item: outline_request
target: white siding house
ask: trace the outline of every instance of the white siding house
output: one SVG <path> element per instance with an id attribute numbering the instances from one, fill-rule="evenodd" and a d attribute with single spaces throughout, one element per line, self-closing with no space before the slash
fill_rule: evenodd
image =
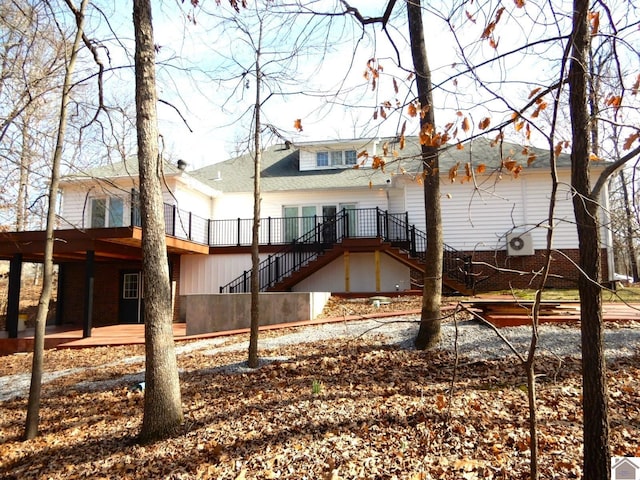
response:
<path id="1" fill-rule="evenodd" d="M 274 223 L 271 239 L 288 241 L 304 233 L 314 223 L 308 218 L 316 216 L 317 222 L 344 209 L 374 209 L 395 214 L 406 213 L 409 223 L 419 230 L 425 230 L 424 188 L 419 180 L 421 169 L 416 141 L 408 141 L 404 151 L 393 151 L 394 143 L 387 145 L 388 156 L 383 156 L 383 140 L 352 140 L 273 146 L 263 152 L 261 211 L 263 228 L 274 219 L 298 218 L 288 222 L 286 229 L 279 223 Z M 500 165 L 506 151 L 517 161 L 516 146 L 491 147 L 486 140 L 476 140 L 472 149 L 460 151 L 453 148 L 441 153 L 441 205 L 445 243 L 454 249 L 471 254 L 503 252 L 509 257 L 508 241 L 515 236 L 524 240 L 534 253 L 546 249 L 551 182 L 545 152 L 540 150 L 533 166 L 523 168 L 517 178 Z M 174 229 L 167 232 L 179 238 L 206 237 L 204 221 L 229 221 L 228 228 L 234 230 L 234 239 L 227 244 L 245 245 L 250 240 L 253 205 L 253 161 L 250 154 L 189 172 L 171 165 L 165 165 L 166 187 L 164 199 L 169 208 L 174 207 Z M 137 186 L 137 166 L 132 161 L 98 169 L 85 176 L 66 177 L 62 182 L 63 202 L 61 226 L 80 228 L 129 224 L 132 217 L 131 193 Z M 339 259 L 300 282 L 294 289 L 332 288 L 347 291 L 373 291 L 400 284 L 408 288 L 409 268 L 384 255 L 382 263 L 370 254 L 351 255 L 349 266 Z M 212 255 L 184 256 L 181 261 L 180 276 L 181 294 L 213 293 L 250 268 L 249 252 L 217 253 L 212 250 Z M 577 242 L 569 180 L 568 155 L 557 159 L 560 185 L 555 199 L 553 249 L 576 250 Z M 450 181 L 447 174 L 452 165 L 459 164 L 461 173 L 467 161 L 487 166 L 485 172 L 475 174 L 473 181 Z M 383 278 L 374 282 L 369 265 L 383 266 Z M 371 169 L 372 158 L 376 155 L 386 161 L 385 168 Z M 611 245 L 609 232 L 603 227 L 603 249 Z M 209 239 L 216 245 L 220 234 L 210 233 Z"/>
<path id="2" fill-rule="evenodd" d="M 402 292 L 419 287 L 426 243 L 423 171 L 418 140 L 409 138 L 401 151 L 396 139 L 360 139 L 344 141 L 275 145 L 262 151 L 261 176 L 261 215 L 259 228 L 260 284 L 264 292 L 294 292 L 285 301 L 327 293 L 362 294 Z M 443 283 L 449 290 L 467 292 L 528 287 L 547 258 L 548 211 L 552 193 L 548 151 L 533 149 L 538 158 L 529 166 L 520 146 L 504 143 L 495 147 L 480 138 L 461 150 L 451 147 L 441 151 L 439 172 L 444 243 Z M 92 323 L 142 322 L 144 309 L 141 244 L 142 234 L 139 202 L 137 161 L 132 160 L 65 177 L 61 182 L 62 201 L 54 245 L 54 258 L 60 272 L 57 312 L 69 319 L 82 319 L 84 328 L 90 329 Z M 245 155 L 196 170 L 186 171 L 183 163 L 163 164 L 166 240 L 174 306 L 174 320 L 184 319 L 188 309 L 206 297 L 199 305 L 200 317 L 212 314 L 207 302 L 215 295 L 225 301 L 246 298 L 226 294 L 247 292 L 250 278 L 254 172 L 253 156 Z M 579 250 L 573 212 L 569 156 L 563 153 L 555 161 L 560 182 L 555 198 L 549 287 L 575 286 Z M 19 283 L 16 272 L 24 261 L 42 261 L 45 242 L 44 232 L 0 232 L 0 254 L 12 263 L 13 286 Z M 608 225 L 606 188 L 601 195 L 603 281 L 613 278 L 611 238 Z M 10 296 L 11 325 L 17 329 L 18 289 Z M 591 169 L 596 173 L 605 166 L 595 162 Z M 521 163 L 516 175 L 509 167 Z"/>

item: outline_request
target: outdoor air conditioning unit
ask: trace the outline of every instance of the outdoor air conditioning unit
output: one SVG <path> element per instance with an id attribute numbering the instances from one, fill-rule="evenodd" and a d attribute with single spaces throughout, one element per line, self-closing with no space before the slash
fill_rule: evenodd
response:
<path id="1" fill-rule="evenodd" d="M 507 234 L 507 252 L 508 256 L 521 256 L 534 255 L 534 250 L 532 237 L 530 233 L 521 233 L 514 232 Z"/>

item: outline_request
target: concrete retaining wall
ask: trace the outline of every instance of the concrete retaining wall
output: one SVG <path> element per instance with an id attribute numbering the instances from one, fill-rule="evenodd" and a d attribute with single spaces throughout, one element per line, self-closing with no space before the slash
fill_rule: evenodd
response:
<path id="1" fill-rule="evenodd" d="M 250 318 L 251 294 L 204 294 L 202 295 L 186 295 L 181 297 L 181 304 L 184 309 L 187 335 L 194 335 L 213 332 L 250 328 Z M 311 320 L 316 318 L 321 312 L 330 296 L 330 292 L 279 292 L 260 294 L 260 325 L 269 325 Z"/>

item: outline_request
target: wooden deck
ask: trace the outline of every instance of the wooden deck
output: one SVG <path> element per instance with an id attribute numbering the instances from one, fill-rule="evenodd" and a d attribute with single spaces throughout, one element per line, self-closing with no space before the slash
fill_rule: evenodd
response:
<path id="1" fill-rule="evenodd" d="M 46 326 L 45 349 L 58 348 L 77 348 L 97 346 L 126 345 L 144 343 L 144 324 L 121 324 L 109 326 L 92 328 L 92 337 L 83 338 L 83 329 L 75 326 Z M 7 332 L 0 332 L 0 356 L 13 353 L 33 351 L 34 329 L 29 328 L 18 333 L 18 339 L 7 338 Z M 186 336 L 186 324 L 174 324 L 174 336 L 177 340 Z"/>
<path id="2" fill-rule="evenodd" d="M 510 299 L 480 299 L 472 301 L 462 302 L 463 306 L 472 313 L 480 315 L 495 326 L 500 327 L 518 326 L 530 324 L 533 301 L 522 301 L 516 302 Z M 565 323 L 578 322 L 580 318 L 580 307 L 578 301 L 542 301 L 539 316 L 539 323 Z M 623 303 L 605 303 L 603 307 L 603 316 L 605 321 L 640 321 L 640 304 L 627 305 Z"/>

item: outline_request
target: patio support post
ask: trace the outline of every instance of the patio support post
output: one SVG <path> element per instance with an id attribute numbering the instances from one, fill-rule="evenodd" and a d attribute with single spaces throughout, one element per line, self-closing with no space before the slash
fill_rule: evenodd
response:
<path id="1" fill-rule="evenodd" d="M 62 263 L 58 265 L 58 280 L 57 291 L 56 308 L 55 325 L 62 325 L 64 316 L 64 289 L 65 275 L 66 265 Z"/>
<path id="2" fill-rule="evenodd" d="M 91 337 L 93 305 L 94 279 L 94 268 L 95 252 L 91 250 L 86 251 L 85 270 L 85 280 L 84 303 L 83 334 L 83 338 Z"/>
<path id="3" fill-rule="evenodd" d="M 22 254 L 18 253 L 11 257 L 10 264 L 7 305 L 6 326 L 9 338 L 17 338 L 18 334 L 19 301 L 21 285 L 22 258 Z"/>

